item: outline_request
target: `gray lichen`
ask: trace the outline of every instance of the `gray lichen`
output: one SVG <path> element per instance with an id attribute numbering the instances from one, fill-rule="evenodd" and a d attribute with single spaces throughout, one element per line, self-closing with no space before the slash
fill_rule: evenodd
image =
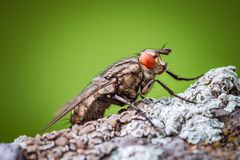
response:
<path id="1" fill-rule="evenodd" d="M 154 100 L 154 105 L 145 104 L 143 107 L 144 111 L 148 111 L 148 116 L 152 118 L 155 125 L 164 133 L 162 136 L 166 137 L 174 135 L 178 135 L 182 138 L 187 140 L 189 143 L 196 144 L 201 141 L 208 143 L 221 140 L 222 127 L 223 129 L 224 124 L 218 120 L 213 117 L 211 109 L 223 109 L 230 113 L 234 111 L 236 107 L 240 107 L 240 99 L 239 95 L 240 91 L 240 83 L 235 72 L 235 68 L 231 66 L 227 67 L 223 67 L 211 70 L 202 77 L 194 84 L 189 87 L 185 92 L 180 95 L 198 103 L 196 105 L 189 103 L 184 102 L 176 98 L 169 99 L 165 98 L 158 100 Z"/>
<path id="2" fill-rule="evenodd" d="M 9 143 L 11 144 L 6 144 L 2 143 L 4 144 L 0 144 L 0 159 L 3 160 L 24 160 L 23 156 L 23 152 L 19 146 L 15 144 Z"/>
<path id="3" fill-rule="evenodd" d="M 116 153 L 114 151 L 112 154 L 111 160 L 125 160 L 130 158 L 132 160 L 147 159 L 156 160 L 160 159 L 158 158 L 162 153 L 163 151 L 158 149 L 158 148 L 151 146 L 133 145 L 135 146 L 128 146 L 119 148 Z"/>
<path id="4" fill-rule="evenodd" d="M 181 130 L 179 136 L 184 139 L 186 139 L 189 143 L 196 144 L 202 140 L 206 142 L 211 142 L 218 141 L 221 139 L 221 135 L 220 134 L 222 133 L 221 129 L 222 129 L 224 124 L 218 120 L 217 119 L 213 119 L 199 115 L 197 115 L 192 118 L 188 120 Z"/>
<path id="5" fill-rule="evenodd" d="M 145 99 L 138 102 L 137 106 L 144 111 L 146 115 L 157 128 L 153 127 L 146 118 L 131 108 L 119 114 L 88 122 L 83 125 L 75 125 L 70 129 L 65 129 L 44 134 L 43 136 L 38 135 L 34 138 L 30 137 L 22 136 L 16 139 L 15 143 L 20 145 L 24 151 L 25 158 L 30 159 L 99 159 L 103 158 L 108 159 L 157 159 L 162 158 L 167 159 L 186 158 L 186 155 L 197 159 L 210 159 L 222 156 L 216 155 L 201 149 L 192 149 L 191 145 L 187 144 L 184 140 L 191 144 L 211 144 L 222 141 L 225 142 L 233 141 L 233 146 L 240 142 L 235 143 L 236 137 L 240 128 L 239 121 L 239 113 L 238 109 L 240 105 L 240 82 L 236 75 L 234 67 L 229 66 L 210 70 L 202 77 L 185 91 L 179 95 L 193 101 L 197 102 L 197 104 L 187 103 L 177 98 Z"/>

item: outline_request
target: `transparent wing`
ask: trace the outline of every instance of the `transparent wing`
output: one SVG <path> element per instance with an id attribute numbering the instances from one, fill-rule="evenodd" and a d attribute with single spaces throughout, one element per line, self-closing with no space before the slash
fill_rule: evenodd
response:
<path id="1" fill-rule="evenodd" d="M 76 97 L 71 101 L 64 106 L 64 108 L 60 114 L 55 118 L 45 127 L 40 131 L 42 132 L 54 124 L 69 112 L 73 109 L 79 104 L 81 103 L 89 97 L 94 93 L 101 89 L 110 84 L 110 81 L 109 81 L 104 78 L 103 78 L 97 77 L 99 78 L 94 79 L 90 85 L 78 96 Z"/>

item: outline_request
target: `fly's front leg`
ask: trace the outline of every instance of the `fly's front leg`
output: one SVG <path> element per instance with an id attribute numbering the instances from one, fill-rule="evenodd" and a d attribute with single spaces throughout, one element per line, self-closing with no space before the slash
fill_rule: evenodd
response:
<path id="1" fill-rule="evenodd" d="M 176 95 L 174 91 L 173 91 L 163 83 L 162 82 L 158 80 L 153 80 L 155 81 L 159 84 L 171 95 L 185 101 L 191 103 L 196 104 L 196 102 L 191 101 L 187 99 L 177 95 L 177 93 Z"/>
<path id="2" fill-rule="evenodd" d="M 147 93 L 150 91 L 153 85 L 155 80 L 153 79 L 151 79 L 141 90 L 141 94 L 145 95 Z"/>
<path id="3" fill-rule="evenodd" d="M 141 89 L 142 94 L 146 94 L 150 90 L 154 83 L 155 82 L 157 82 L 159 84 L 171 95 L 187 102 L 196 104 L 196 102 L 191 101 L 184 98 L 180 96 L 179 96 L 173 91 L 168 87 L 160 81 L 155 79 L 150 80 L 147 84 L 147 85 L 144 86 L 142 90 Z"/>
<path id="4" fill-rule="evenodd" d="M 126 104 L 132 107 L 138 112 L 142 114 L 149 122 L 155 129 L 156 127 L 152 122 L 145 114 L 144 112 L 133 104 L 129 102 L 120 96 L 116 95 L 114 95 L 113 98 L 114 99 Z"/>
<path id="5" fill-rule="evenodd" d="M 145 99 L 145 97 L 142 93 L 138 93 L 138 95 L 142 98 L 140 99 Z"/>
<path id="6" fill-rule="evenodd" d="M 147 83 L 147 84 L 141 88 L 139 93 L 138 94 L 141 98 L 141 100 L 146 98 L 143 96 L 148 93 L 151 89 L 154 83 L 154 79 L 152 79 L 148 82 Z"/>
<path id="7" fill-rule="evenodd" d="M 188 78 L 180 77 L 177 75 L 168 70 L 166 70 L 166 73 L 176 80 L 181 80 L 186 81 L 195 80 L 203 76 L 203 74 L 202 74 L 199 76 L 192 78 Z"/>

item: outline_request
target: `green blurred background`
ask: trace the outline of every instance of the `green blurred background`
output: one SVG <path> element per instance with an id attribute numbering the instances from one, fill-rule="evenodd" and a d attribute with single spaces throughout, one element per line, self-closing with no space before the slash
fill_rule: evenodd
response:
<path id="1" fill-rule="evenodd" d="M 239 60 L 240 14 L 238 1 L 220 1 L 216 0 L 208 1 L 154 1 L 150 0 L 142 1 L 129 1 L 125 0 L 117 1 L 96 0 L 76 1 L 52 1 L 2 1 L 0 5 L 1 26 L 0 37 L 1 69 L 0 142 L 9 142 L 22 134 L 33 136 L 52 119 L 56 110 L 72 98 L 80 93 L 92 78 L 100 73 L 106 67 L 114 62 L 137 53 L 146 48 L 159 48 L 168 41 L 167 47 L 173 48 L 172 54 L 163 58 L 169 63 L 170 70 L 182 76 L 190 77 L 198 75 L 216 67 L 230 65 L 240 66 Z M 176 92 L 183 92 L 191 82 L 177 82 L 164 74 L 158 77 Z M 156 85 L 148 96 L 158 98 L 164 96 L 170 96 L 160 87 Z M 66 117 L 48 130 L 59 129 L 70 126 Z M 112 107 L 106 114 L 115 113 L 117 107 Z"/>

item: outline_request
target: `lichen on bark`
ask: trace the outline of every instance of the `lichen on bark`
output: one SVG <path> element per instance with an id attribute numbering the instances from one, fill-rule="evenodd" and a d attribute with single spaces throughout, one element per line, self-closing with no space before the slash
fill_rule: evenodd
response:
<path id="1" fill-rule="evenodd" d="M 88 122 L 82 125 L 75 125 L 71 128 L 65 129 L 58 131 L 54 131 L 33 137 L 21 136 L 14 141 L 14 143 L 20 145 L 22 148 L 26 159 L 133 159 L 186 159 L 184 158 L 192 159 L 235 158 L 240 157 L 239 145 L 240 141 L 239 131 L 240 127 L 240 121 L 239 117 L 240 111 L 240 82 L 233 66 L 229 66 L 213 69 L 206 73 L 197 81 L 182 93 L 180 95 L 192 101 L 196 101 L 197 104 L 188 103 L 177 98 L 145 99 L 137 103 L 137 106 L 143 110 L 148 118 L 152 121 L 156 128 L 151 125 L 141 114 L 130 108 L 123 112 L 93 121 Z"/>

